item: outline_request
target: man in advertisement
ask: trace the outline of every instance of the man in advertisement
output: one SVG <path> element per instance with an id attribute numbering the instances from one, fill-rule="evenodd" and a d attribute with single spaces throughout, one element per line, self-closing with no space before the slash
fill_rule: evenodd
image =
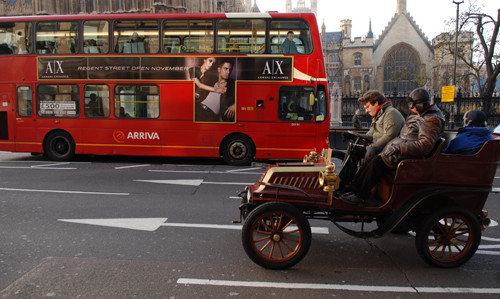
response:
<path id="1" fill-rule="evenodd" d="M 221 59 L 218 65 L 218 74 L 217 81 L 210 85 L 212 86 L 217 90 L 223 87 L 227 88 L 223 94 L 213 91 L 209 92 L 205 99 L 199 102 L 195 101 L 195 121 L 208 122 L 234 122 L 235 118 L 235 81 L 230 77 L 233 69 L 234 63 L 232 59 Z"/>

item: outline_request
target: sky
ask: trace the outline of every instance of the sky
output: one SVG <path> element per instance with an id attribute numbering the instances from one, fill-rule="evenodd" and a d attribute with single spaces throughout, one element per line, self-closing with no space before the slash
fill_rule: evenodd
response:
<path id="1" fill-rule="evenodd" d="M 340 31 L 340 21 L 346 19 L 352 19 L 352 37 L 364 36 L 368 33 L 370 18 L 372 23 L 372 30 L 376 39 L 380 36 L 393 17 L 396 12 L 396 8 L 397 0 L 318 0 L 318 25 L 321 26 L 324 20 L 327 32 L 336 31 Z M 448 32 L 454 29 L 454 23 L 446 26 L 445 22 L 455 21 L 456 15 L 456 11 L 457 5 L 451 0 L 407 0 L 407 10 L 417 24 L 430 41 L 439 34 L 443 32 Z M 464 0 L 464 3 L 460 5 L 460 11 L 466 11 L 471 1 L 480 7 L 485 6 L 480 12 L 495 16 L 497 15 L 496 11 L 500 8 L 500 1 L 494 0 Z M 257 4 L 261 12 L 272 11 L 285 12 L 285 0 L 256 0 Z M 297 4 L 297 0 L 292 0 L 292 8 L 296 8 Z M 310 7 L 310 0 L 305 0 L 307 7 Z"/>

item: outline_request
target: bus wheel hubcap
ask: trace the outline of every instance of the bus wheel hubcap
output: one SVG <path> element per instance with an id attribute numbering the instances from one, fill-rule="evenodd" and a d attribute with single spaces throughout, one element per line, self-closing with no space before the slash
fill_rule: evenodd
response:
<path id="1" fill-rule="evenodd" d="M 241 143 L 234 143 L 233 145 L 232 143 L 230 150 L 231 156 L 232 156 L 237 159 L 243 158 L 246 154 L 247 151 L 245 146 Z"/>

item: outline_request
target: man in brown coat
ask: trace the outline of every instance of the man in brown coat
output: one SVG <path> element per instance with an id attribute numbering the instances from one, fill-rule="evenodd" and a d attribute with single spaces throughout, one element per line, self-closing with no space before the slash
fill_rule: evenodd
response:
<path id="1" fill-rule="evenodd" d="M 392 142 L 378 155 L 360 168 L 353 181 L 352 188 L 353 192 L 341 195 L 341 200 L 353 204 L 362 206 L 367 205 L 378 204 L 370 200 L 370 194 L 372 189 L 384 175 L 391 174 L 392 169 L 397 168 L 397 163 L 403 159 L 412 158 L 423 158 L 429 155 L 443 132 L 445 120 L 443 115 L 437 106 L 430 103 L 430 95 L 427 90 L 420 88 L 416 88 L 407 99 L 411 111 L 418 114 L 423 120 L 418 128 L 418 136 L 416 139 L 414 134 L 407 134 L 412 139 L 405 139 L 400 136 L 398 142 Z M 408 122 L 401 132 L 414 131 L 415 127 L 411 128 L 408 126 L 414 126 L 415 122 Z"/>

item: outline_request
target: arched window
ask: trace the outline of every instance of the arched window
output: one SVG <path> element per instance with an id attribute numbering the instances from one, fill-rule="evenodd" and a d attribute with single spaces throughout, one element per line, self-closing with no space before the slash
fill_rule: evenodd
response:
<path id="1" fill-rule="evenodd" d="M 364 78 L 364 90 L 367 91 L 370 89 L 370 77 L 369 75 L 365 75 Z"/>
<path id="2" fill-rule="evenodd" d="M 351 93 L 351 81 L 350 83 L 351 77 L 349 75 L 345 77 L 344 84 L 344 92 L 346 95 L 350 95 Z"/>
<path id="3" fill-rule="evenodd" d="M 403 44 L 395 45 L 388 53 L 384 65 L 384 92 L 388 94 L 395 92 L 409 92 L 418 86 L 414 80 L 419 73 L 420 60 L 417 53 L 410 46 Z"/>

